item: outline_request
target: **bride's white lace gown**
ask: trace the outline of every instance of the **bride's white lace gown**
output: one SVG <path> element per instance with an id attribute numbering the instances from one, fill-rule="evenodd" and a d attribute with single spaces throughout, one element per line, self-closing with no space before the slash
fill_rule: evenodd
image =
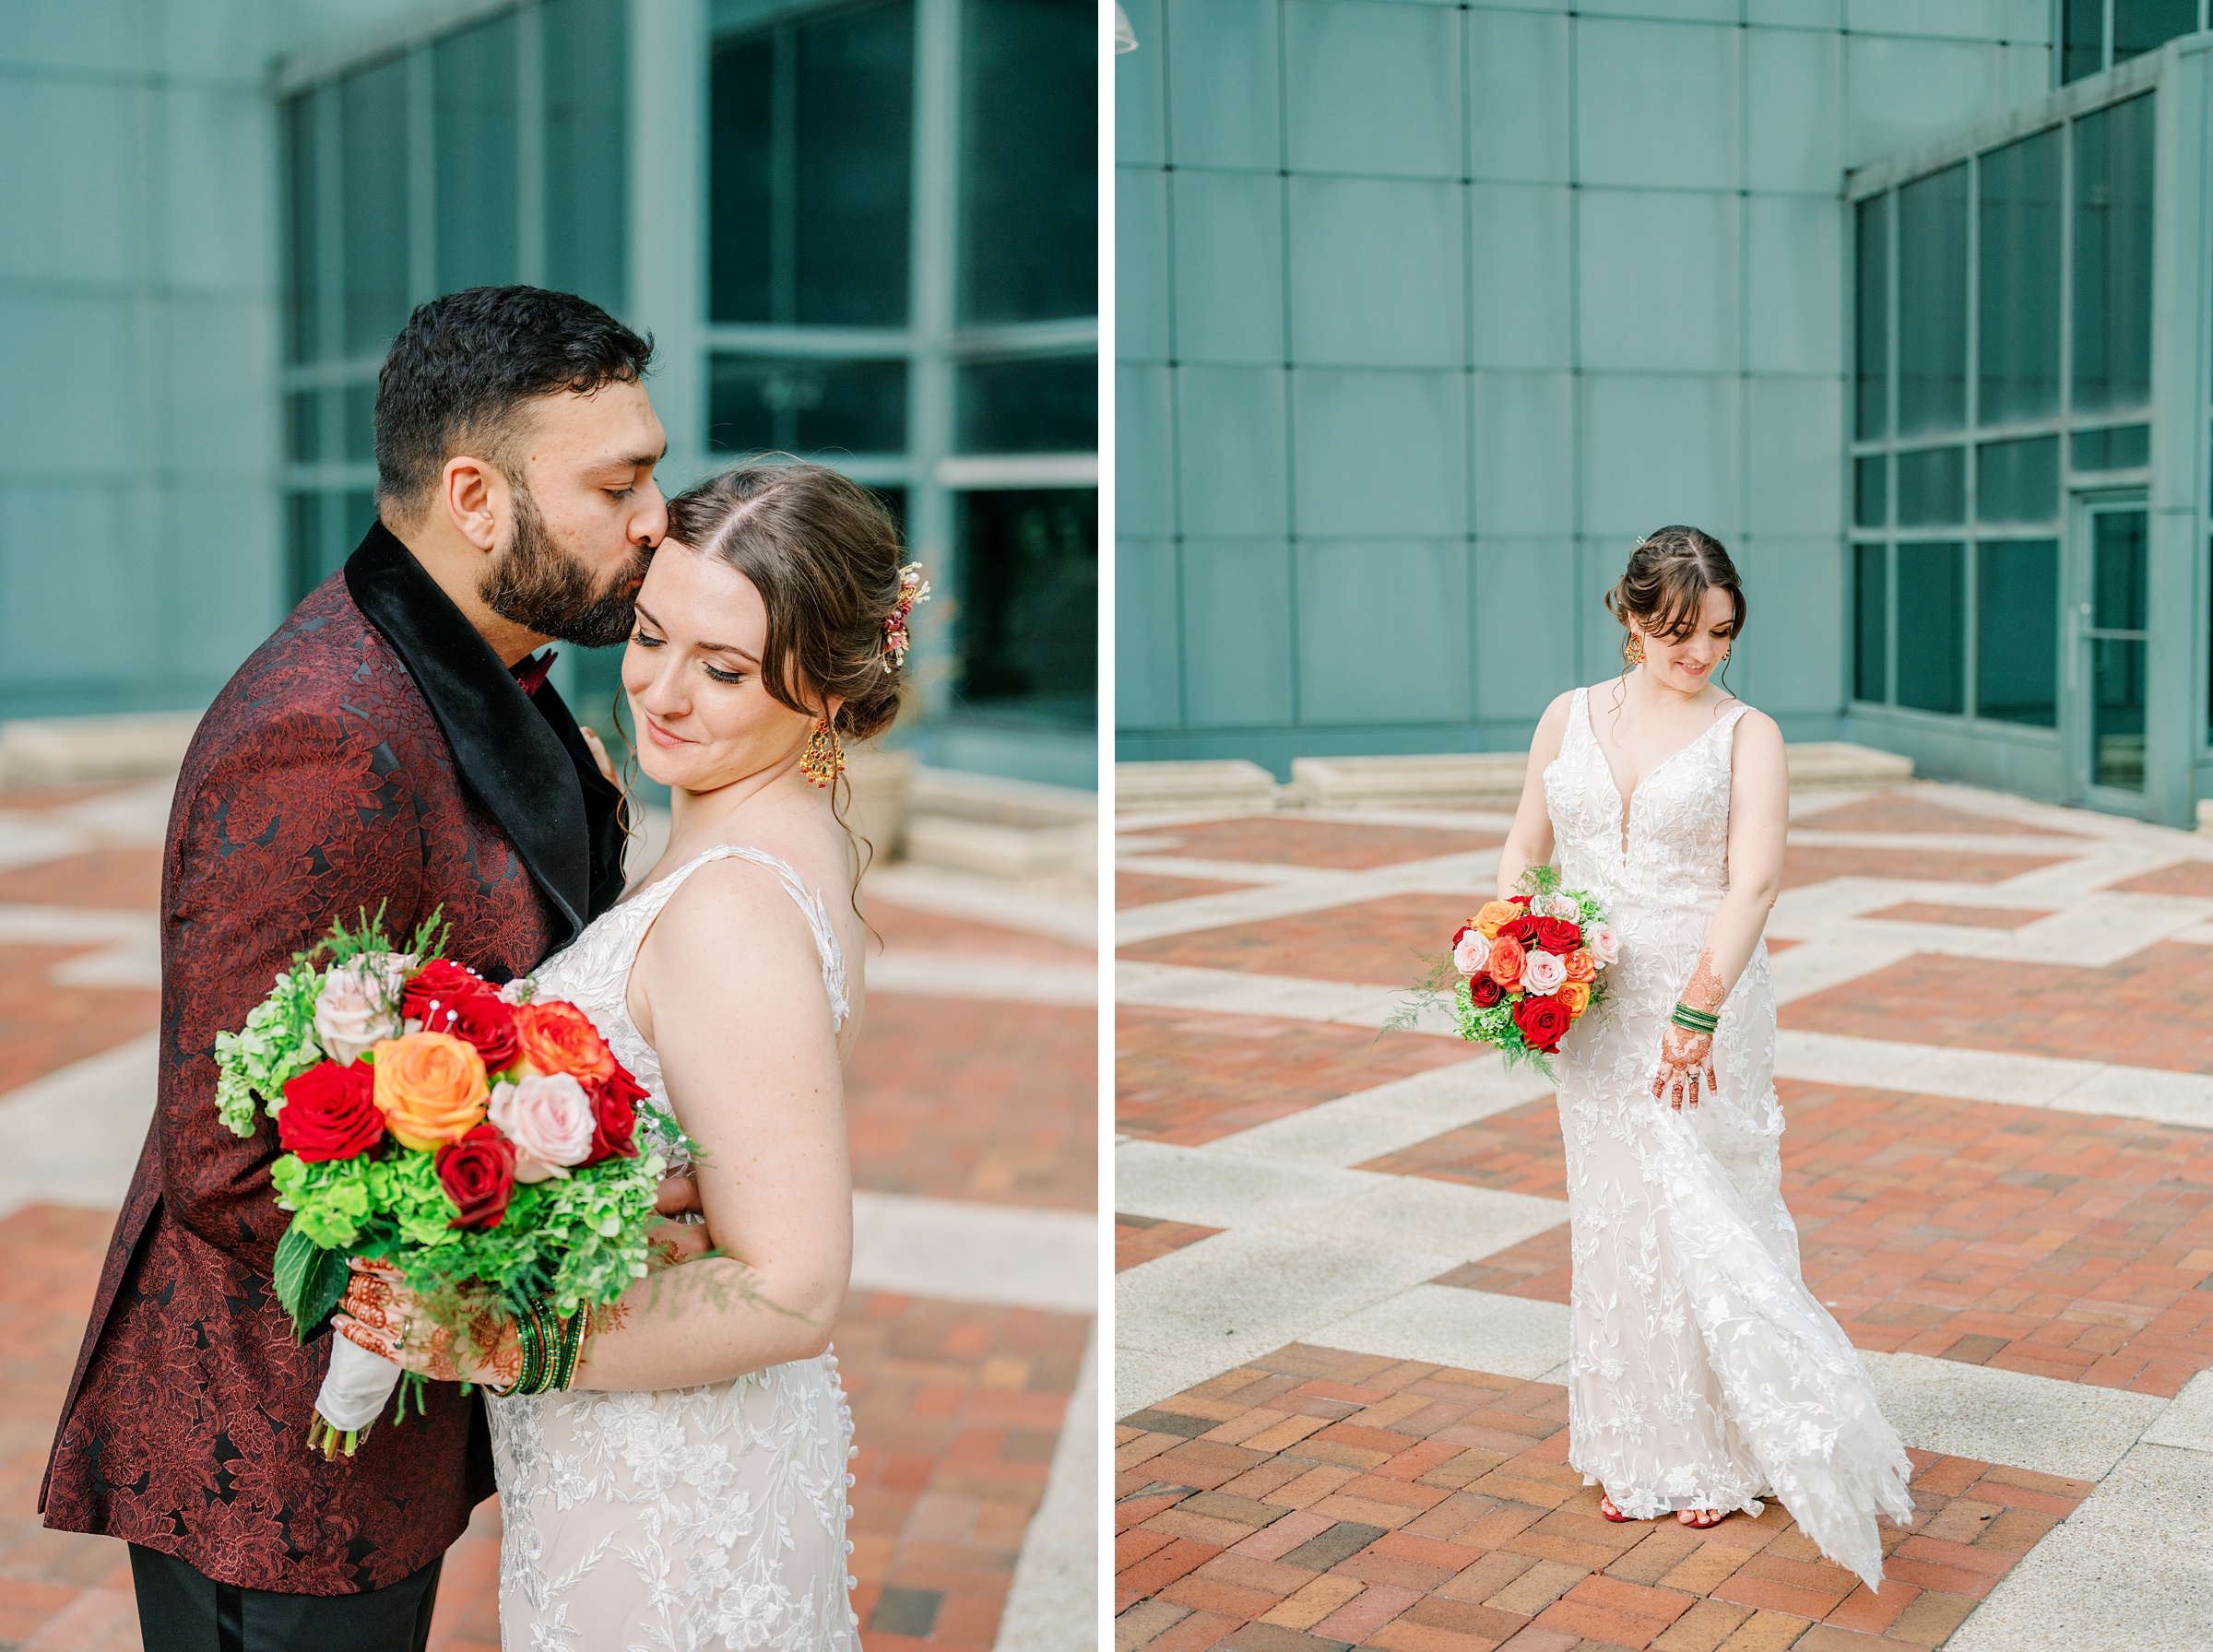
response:
<path id="1" fill-rule="evenodd" d="M 684 1652 L 706 1648 L 858 1651 L 858 1627 L 849 1602 L 846 1528 L 852 1426 L 833 1353 L 750 1373 L 728 1382 L 657 1392 L 574 1392 L 488 1399 L 503 1515 L 500 1613 L 503 1652 Z M 821 899 L 785 863 L 758 850 L 722 844 L 608 912 L 536 974 L 540 991 L 582 1008 L 653 1098 L 642 1112 L 667 1149 L 668 1100 L 657 1053 L 640 1035 L 624 1005 L 628 975 L 645 933 L 681 881 L 707 861 L 736 856 L 774 870 L 811 923 L 834 1020 L 841 1027 L 848 1012 L 844 959 Z"/>
<path id="2" fill-rule="evenodd" d="M 1638 784 L 1626 809 L 1592 725 L 1591 690 L 1577 690 L 1559 755 L 1544 771 L 1544 785 L 1564 885 L 1597 893 L 1622 941 L 1606 1006 L 1572 1030 L 1560 1046 L 1558 1100 L 1568 1173 L 1573 1268 L 1569 1462 L 1636 1519 L 1686 1508 L 1759 1509 L 1762 1495 L 1780 1497 L 1806 1536 L 1875 1587 L 1882 1572 L 1876 1513 L 1910 1519 L 1909 1462 L 1846 1336 L 1802 1281 L 1795 1228 L 1780 1192 L 1782 1115 L 1772 1083 L 1776 1018 L 1770 963 L 1762 941 L 1723 1006 L 1711 1053 L 1719 1091 L 1679 1115 L 1651 1093 L 1666 1019 L 1691 977 L 1728 879 L 1726 855 L 1735 706 Z"/>

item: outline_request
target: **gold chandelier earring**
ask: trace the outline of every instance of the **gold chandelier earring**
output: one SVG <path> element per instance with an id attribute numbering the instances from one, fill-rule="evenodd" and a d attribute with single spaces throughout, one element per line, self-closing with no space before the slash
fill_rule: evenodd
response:
<path id="1" fill-rule="evenodd" d="M 1624 655 L 1630 667 L 1639 666 L 1645 661 L 1646 652 L 1644 638 L 1640 633 L 1631 630 L 1624 645 Z"/>
<path id="2" fill-rule="evenodd" d="M 818 719 L 815 723 L 813 732 L 799 761 L 799 770 L 812 785 L 819 788 L 827 788 L 844 772 L 845 764 L 842 748 L 834 726 L 827 720 Z"/>

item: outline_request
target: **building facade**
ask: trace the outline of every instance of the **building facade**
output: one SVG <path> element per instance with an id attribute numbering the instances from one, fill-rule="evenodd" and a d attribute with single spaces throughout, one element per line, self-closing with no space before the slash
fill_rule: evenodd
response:
<path id="1" fill-rule="evenodd" d="M 2190 97 L 2200 0 L 1639 0 L 1450 6 L 1389 0 L 1155 0 L 1130 9 L 1141 45 L 1118 65 L 1118 747 L 1125 759 L 1249 756 L 1283 773 L 1296 754 L 1516 749 L 1553 694 L 1619 669 L 1618 631 L 1600 603 L 1637 537 L 1668 522 L 1695 522 L 1728 542 L 1749 587 L 1750 620 L 1727 680 L 1798 739 L 1849 738 L 1912 753 L 1923 771 L 2181 821 L 2207 785 L 2202 150 Z"/>
<path id="2" fill-rule="evenodd" d="M 661 480 L 670 490 L 754 453 L 789 452 L 834 465 L 878 490 L 899 515 L 939 594 L 917 628 L 918 714 L 896 735 L 929 761 L 1081 786 L 1095 777 L 1095 19 L 1082 0 L 469 0 L 66 6 L 38 0 L 34 29 L 0 42 L 1 106 L 37 157 L 10 220 L 34 229 L 0 267 L 0 327 L 38 352 L 61 405 L 21 409 L 30 457 L 19 479 L 0 468 L 0 716 L 198 704 L 298 596 L 342 561 L 373 513 L 370 416 L 383 348 L 416 303 L 467 286 L 523 281 L 582 292 L 657 339 L 652 394 L 671 441 Z M 566 651 L 564 688 L 604 722 L 619 651 Z M 93 104 L 63 140 L 35 130 L 43 100 Z"/>

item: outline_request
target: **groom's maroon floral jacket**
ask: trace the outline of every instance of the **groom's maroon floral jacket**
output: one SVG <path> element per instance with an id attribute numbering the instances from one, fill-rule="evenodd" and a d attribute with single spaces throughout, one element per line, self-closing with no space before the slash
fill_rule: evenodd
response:
<path id="1" fill-rule="evenodd" d="M 323 938 L 334 919 L 380 908 L 396 938 L 438 909 L 452 926 L 449 951 L 499 979 L 527 971 L 621 894 L 621 806 L 551 687 L 526 691 L 400 542 L 380 526 L 238 671 L 202 720 L 182 770 L 164 851 L 161 907 L 162 985 L 157 1112 L 108 1255 L 40 1500 L 47 1526 L 114 1536 L 180 1557 L 216 1580 L 259 1589 L 329 1596 L 389 1586 L 439 1558 L 493 1486 L 482 1405 L 453 1386 L 432 1385 L 428 1416 L 376 1425 L 354 1458 L 326 1462 L 305 1444 L 331 1333 L 299 1346 L 269 1283 L 274 1250 L 288 1218 L 273 1205 L 268 1166 L 280 1150 L 268 1120 L 246 1139 L 231 1135 L 213 1109 L 215 1033 L 238 1027 L 292 956 Z"/>

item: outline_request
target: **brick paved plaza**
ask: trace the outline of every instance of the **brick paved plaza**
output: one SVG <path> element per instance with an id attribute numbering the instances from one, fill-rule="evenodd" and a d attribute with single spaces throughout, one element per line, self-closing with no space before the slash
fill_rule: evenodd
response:
<path id="1" fill-rule="evenodd" d="M 1118 864 L 1117 1642 L 1123 1651 L 1530 1652 L 2117 1648 L 2213 1647 L 2213 840 L 1964 788 L 1919 784 L 1890 793 L 1795 797 L 1785 891 L 1772 921 L 1786 1196 L 1801 1229 L 1806 1278 L 1860 1349 L 1914 1460 L 1915 1524 L 1886 1532 L 1887 1582 L 1875 1594 L 1818 1555 L 1779 1505 L 1698 1534 L 1670 1522 L 1610 1525 L 1565 1460 L 1568 1233 L 1558 1120 L 1549 1087 L 1457 1042 L 1440 1023 L 1379 1035 L 1401 991 L 1490 888 L 1504 817 L 1453 811 L 1124 819 Z"/>
<path id="2" fill-rule="evenodd" d="M 870 953 L 868 1023 L 847 1077 L 852 1147 L 859 1197 L 855 1288 L 835 1338 L 859 1446 L 850 1527 L 858 1606 L 870 1652 L 983 1652 L 999 1641 L 1019 1564 L 1048 1581 L 1016 1590 L 1027 1615 L 1005 1645 L 1052 1645 L 1051 1575 L 1090 1566 L 1094 1417 L 1085 1378 L 1095 1186 L 1095 966 L 1083 900 L 899 867 L 872 880 L 866 904 L 889 950 Z M 165 784 L 0 796 L 0 1647 L 116 1652 L 140 1645 L 124 1549 L 112 1540 L 43 1530 L 33 1513 L 46 1451 L 112 1224 L 151 1108 L 151 1038 L 159 996 L 153 930 Z M 498 1509 L 488 1503 L 447 1560 L 431 1645 L 444 1652 L 496 1649 Z M 1010 1280 L 999 1258 L 1012 1245 L 1032 1257 L 1028 1272 Z M 917 1252 L 938 1271 L 918 1278 Z"/>

